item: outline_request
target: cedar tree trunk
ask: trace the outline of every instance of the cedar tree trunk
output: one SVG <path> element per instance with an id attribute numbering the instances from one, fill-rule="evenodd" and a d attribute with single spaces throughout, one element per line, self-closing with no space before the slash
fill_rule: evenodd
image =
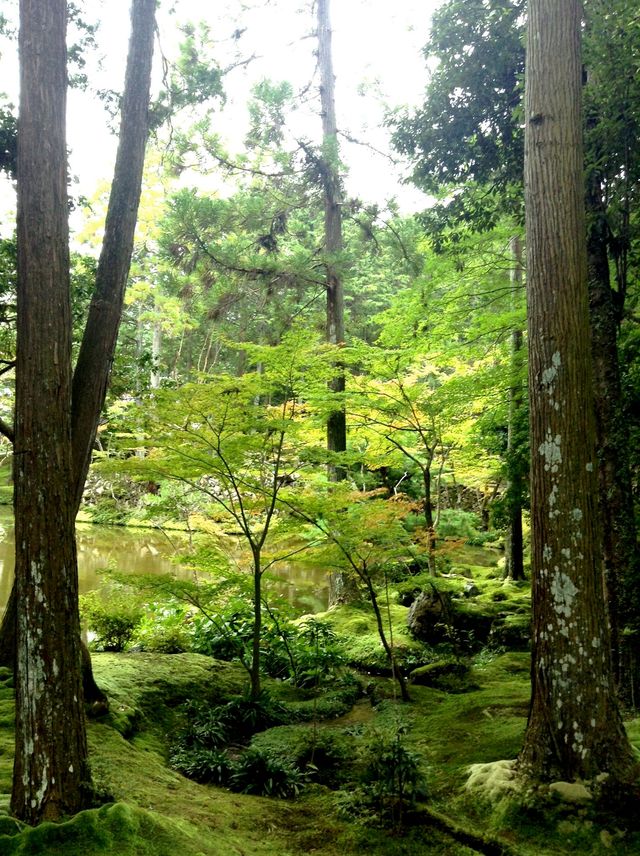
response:
<path id="1" fill-rule="evenodd" d="M 12 809 L 18 817 L 32 823 L 73 813 L 85 804 L 90 787 L 84 718 L 74 525 L 107 386 L 131 256 L 147 134 L 147 118 L 156 0 L 132 0 L 132 30 L 123 103 L 120 141 L 97 282 L 73 383 L 71 377 L 71 338 L 65 125 L 66 83 L 66 2 L 22 0 L 20 10 L 21 89 L 18 173 L 18 303 L 14 469 L 16 533 L 16 581 L 0 634 L 0 650 L 6 653 L 12 634 L 16 639 L 16 741 Z M 105 699 L 92 681 L 89 663 L 83 663 L 97 700 Z"/>
<path id="2" fill-rule="evenodd" d="M 84 806 L 90 786 L 82 688 L 71 448 L 71 337 L 66 150 L 66 0 L 20 0 L 20 78 L 21 82 L 18 147 L 18 239 L 17 342 L 14 471 L 17 624 L 16 629 L 16 745 L 11 810 L 21 820 L 31 823 L 75 813 Z"/>
<path id="3" fill-rule="evenodd" d="M 341 201 L 341 187 L 339 175 L 339 153 L 335 105 L 335 94 L 329 11 L 329 0 L 317 0 L 318 53 L 323 141 L 320 164 L 323 184 L 325 217 L 324 226 L 326 265 L 327 311 L 327 340 L 330 344 L 339 345 L 344 342 L 344 301 L 342 277 L 339 268 L 339 256 L 343 248 Z M 327 423 L 327 447 L 330 452 L 342 452 L 346 450 L 346 416 L 343 404 L 330 414 Z M 333 393 L 342 394 L 345 389 L 345 377 L 341 366 L 336 366 L 336 375 L 329 385 Z M 344 467 L 331 464 L 329 468 L 330 478 L 334 481 L 342 480 L 346 475 Z"/>
<path id="4" fill-rule="evenodd" d="M 521 774 L 536 781 L 590 779 L 606 771 L 612 783 L 629 780 L 633 758 L 617 706 L 610 654 L 610 637 L 605 605 L 601 534 L 598 519 L 595 427 L 589 335 L 581 106 L 582 69 L 580 44 L 581 4 L 578 0 L 530 0 L 529 11 L 525 108 L 525 194 L 528 260 L 528 316 L 530 384 L 533 616 L 532 699 L 523 748 L 519 758 Z"/>

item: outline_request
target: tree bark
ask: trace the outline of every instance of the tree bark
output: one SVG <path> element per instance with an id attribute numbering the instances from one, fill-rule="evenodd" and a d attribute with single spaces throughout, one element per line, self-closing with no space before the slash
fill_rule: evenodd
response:
<path id="1" fill-rule="evenodd" d="M 532 696 L 530 713 L 519 763 L 521 774 L 536 781 L 590 779 L 606 771 L 612 784 L 631 780 L 632 755 L 617 706 L 610 656 L 610 636 L 605 608 L 601 537 L 597 501 L 597 468 L 589 334 L 581 108 L 582 67 L 580 45 L 581 9 L 580 0 L 530 0 L 525 105 L 525 199 L 528 261 L 528 318 L 530 383 L 533 615 Z"/>
<path id="2" fill-rule="evenodd" d="M 596 415 L 600 510 L 603 532 L 603 552 L 608 605 L 611 625 L 614 675 L 622 697 L 628 700 L 637 688 L 631 684 L 636 679 L 630 669 L 624 667 L 625 655 L 621 645 L 621 631 L 626 623 L 640 630 L 640 599 L 637 592 L 637 580 L 640 572 L 628 445 L 628 434 L 622 411 L 622 393 L 617 346 L 617 338 L 621 317 L 620 306 L 611 287 L 608 250 L 609 230 L 596 171 L 587 188 L 588 246 L 588 275 L 594 391 Z"/>
<path id="3" fill-rule="evenodd" d="M 522 522 L 523 498 L 525 489 L 524 476 L 518 460 L 519 454 L 517 428 L 523 404 L 523 393 L 520 375 L 523 349 L 523 335 L 521 329 L 514 329 L 511 336 L 511 363 L 512 381 L 509 391 L 509 404 L 507 454 L 509 473 L 509 483 L 507 488 L 509 519 L 509 528 L 505 543 L 505 578 L 516 581 L 524 579 L 523 531 Z M 519 236 L 514 236 L 510 243 L 513 262 L 511 273 L 511 284 L 514 291 L 513 304 L 517 299 L 516 293 L 522 288 L 522 244 Z"/>
<path id="4" fill-rule="evenodd" d="M 11 810 L 16 816 L 30 824 L 74 813 L 84 806 L 90 785 L 81 675 L 76 552 L 72 492 L 71 427 L 71 337 L 66 150 L 66 1 L 21 0 L 20 9 L 20 53 L 21 85 L 18 149 L 18 233 L 17 342 L 14 467 L 14 493 L 16 560 L 16 742 Z"/>
<path id="5" fill-rule="evenodd" d="M 436 531 L 434 523 L 433 506 L 431 495 L 431 469 L 432 455 L 431 458 L 422 470 L 424 498 L 423 505 L 427 542 L 427 552 L 429 572 L 431 576 L 436 576 L 436 554 L 437 544 Z"/>
<path id="6" fill-rule="evenodd" d="M 96 276 L 96 284 L 74 373 L 72 401 L 74 499 L 76 512 L 81 501 L 101 411 L 104 403 L 116 344 L 133 247 L 141 189 L 145 150 L 148 134 L 148 118 L 150 83 L 155 25 L 156 0 L 132 0 L 131 33 L 122 107 L 119 143 L 105 226 L 105 234 Z"/>
<path id="7" fill-rule="evenodd" d="M 66 2 L 54 0 L 46 4 L 21 0 L 21 91 L 18 174 L 18 346 L 14 459 L 16 538 L 16 580 L 0 632 L 0 651 L 16 668 L 16 745 L 11 811 L 30 824 L 74 813 L 84 806 L 91 787 L 87 756 L 82 684 L 89 688 L 89 699 L 104 705 L 105 698 L 93 680 L 88 653 L 81 648 L 74 526 L 107 386 L 122 306 L 122 298 L 131 256 L 147 134 L 147 117 L 156 0 L 133 0 L 131 41 L 128 59 L 120 143 L 97 284 L 72 386 L 71 338 L 65 125 L 66 81 Z"/>
<path id="8" fill-rule="evenodd" d="M 335 93 L 329 10 L 329 0 L 317 0 L 318 55 L 323 142 L 320 163 L 324 196 L 324 223 L 327 305 L 327 318 L 326 337 L 328 343 L 340 346 L 344 341 L 344 292 L 339 257 L 343 249 L 341 198 L 341 184 L 339 174 L 339 152 L 335 104 Z M 344 407 L 341 403 L 327 418 L 327 447 L 329 452 L 339 453 L 346 450 L 346 416 Z M 336 374 L 330 384 L 330 388 L 337 396 L 345 392 L 345 378 L 342 366 L 336 365 Z M 329 464 L 329 474 L 331 481 L 340 481 L 346 477 L 346 469 L 342 465 Z"/>

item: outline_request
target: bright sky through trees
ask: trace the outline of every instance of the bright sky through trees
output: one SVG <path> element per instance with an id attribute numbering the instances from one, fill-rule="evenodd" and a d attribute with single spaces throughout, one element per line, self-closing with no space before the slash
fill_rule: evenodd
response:
<path id="1" fill-rule="evenodd" d="M 313 76 L 313 86 L 305 104 L 301 103 L 293 120 L 297 132 L 311 139 L 319 132 L 314 34 L 315 18 L 307 0 L 252 0 L 235 6 L 206 4 L 196 0 L 175 0 L 161 3 L 159 22 L 161 49 L 168 60 L 175 56 L 181 36 L 178 27 L 187 22 L 205 21 L 209 25 L 218 61 L 223 68 L 252 56 L 256 58 L 225 76 L 227 103 L 219 118 L 219 132 L 234 151 L 240 149 L 247 120 L 246 102 L 253 84 L 264 78 L 290 81 L 296 90 L 303 90 Z M 385 108 L 419 103 L 425 86 L 425 62 L 420 49 L 426 43 L 431 17 L 443 0 L 399 0 L 391 5 L 387 0 L 334 0 L 331 9 L 338 123 L 341 130 L 383 152 L 388 151 L 388 135 L 382 127 Z M 90 91 L 70 90 L 68 101 L 68 141 L 73 195 L 93 196 L 98 183 L 111 177 L 117 139 L 107 130 L 108 116 L 95 90 L 121 90 L 129 29 L 130 0 L 87 0 L 83 7 L 89 23 L 101 22 L 97 34 L 98 51 L 88 55 L 86 69 L 90 84 Z M 424 208 L 426 196 L 413 187 L 401 186 L 402 167 L 395 168 L 388 159 L 363 146 L 341 141 L 342 158 L 349 168 L 348 194 L 381 203 L 396 195 L 405 210 Z M 3 91 L 17 103 L 17 46 L 5 40 L 0 49 L 3 63 Z M 13 195 L 6 183 L 0 190 L 0 233 L 12 232 Z M 161 86 L 161 68 L 156 68 L 156 88 Z"/>
<path id="2" fill-rule="evenodd" d="M 425 84 L 424 61 L 420 51 L 426 40 L 430 18 L 441 0 L 401 0 L 393 5 L 386 0 L 338 0 L 331 7 L 338 121 L 342 130 L 385 151 L 388 137 L 381 127 L 385 105 L 417 104 Z M 246 118 L 246 100 L 252 87 L 259 79 L 289 80 L 297 90 L 305 87 L 315 70 L 315 43 L 311 37 L 316 19 L 302 0 L 256 0 L 240 4 L 238 12 L 229 3 L 219 7 L 194 0 L 179 0 L 165 5 L 160 14 L 160 35 L 162 50 L 169 59 L 175 52 L 180 36 L 176 26 L 187 21 L 205 20 L 220 51 L 219 62 L 223 66 L 254 56 L 253 62 L 232 72 L 225 79 L 228 101 L 219 123 L 222 136 L 230 139 L 231 146 L 240 146 Z M 80 179 L 79 192 L 90 194 L 98 179 L 110 176 L 116 143 L 105 135 L 105 112 L 96 98 L 74 91 L 69 101 L 69 138 L 72 172 Z M 129 8 L 129 0 L 87 0 L 87 10 L 102 21 L 98 36 L 99 52 L 105 57 L 99 74 L 92 61 L 88 69 L 93 84 L 105 88 L 120 88 L 124 65 Z M 352 194 L 379 201 L 398 193 L 398 172 L 390 168 L 389 162 L 360 146 L 343 143 L 343 156 L 350 169 L 349 189 Z M 317 105 L 314 98 L 300 108 L 295 122 L 308 137 L 316 135 Z M 419 191 L 404 189 L 406 205 L 418 205 Z M 243 32 L 238 39 L 231 38 L 235 31 Z"/>

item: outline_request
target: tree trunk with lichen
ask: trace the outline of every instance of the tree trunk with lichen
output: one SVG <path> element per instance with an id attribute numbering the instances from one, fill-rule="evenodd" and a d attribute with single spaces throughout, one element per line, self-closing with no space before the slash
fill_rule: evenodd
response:
<path id="1" fill-rule="evenodd" d="M 519 767 L 523 775 L 536 781 L 590 779 L 606 771 L 614 783 L 631 780 L 632 755 L 617 706 L 610 654 L 610 636 L 605 607 L 602 544 L 597 501 L 597 466 L 589 332 L 581 106 L 582 73 L 580 44 L 581 6 L 578 0 L 530 0 L 525 107 L 525 193 L 528 261 L 527 270 L 531 455 L 533 619 L 532 701 Z"/>
<path id="2" fill-rule="evenodd" d="M 104 703 L 104 696 L 92 680 L 89 657 L 80 640 L 75 522 L 111 366 L 131 254 L 147 134 L 147 118 L 156 0 L 132 0 L 132 34 L 127 69 L 120 143 L 96 288 L 75 373 L 72 380 L 66 145 L 65 140 L 66 64 L 66 3 L 59 0 L 42 3 L 20 0 L 21 99 L 18 150 L 18 263 L 16 395 L 14 438 L 14 498 L 16 541 L 16 581 L 2 625 L 0 653 L 16 667 L 16 747 L 11 805 L 14 815 L 32 824 L 72 814 L 85 806 L 91 791 L 83 702 L 83 670 L 95 699 Z"/>
<path id="3" fill-rule="evenodd" d="M 16 559 L 16 745 L 11 810 L 17 817 L 31 824 L 72 814 L 85 806 L 90 784 L 82 689 L 71 449 L 71 336 L 65 115 L 66 95 L 66 1 L 54 0 L 45 4 L 29 0 L 20 3 L 20 47 L 21 69 L 20 128 L 18 143 L 18 219 L 17 342 L 14 459 L 14 496 Z"/>

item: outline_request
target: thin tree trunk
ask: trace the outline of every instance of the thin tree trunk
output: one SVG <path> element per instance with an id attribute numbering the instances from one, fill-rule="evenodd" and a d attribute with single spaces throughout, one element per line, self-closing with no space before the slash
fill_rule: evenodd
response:
<path id="1" fill-rule="evenodd" d="M 73 378 L 72 416 L 73 420 L 73 464 L 76 512 L 81 501 L 100 415 L 105 399 L 116 344 L 132 253 L 148 133 L 148 118 L 150 83 L 155 27 L 156 0 L 132 0 L 131 33 L 123 99 L 119 143 L 105 226 L 105 234 L 97 271 L 95 288 Z"/>
<path id="2" fill-rule="evenodd" d="M 632 755 L 617 706 L 610 656 L 610 638 L 603 594 L 604 584 L 597 500 L 596 449 L 589 336 L 581 106 L 582 71 L 580 45 L 581 7 L 579 0 L 530 0 L 525 107 L 525 191 L 528 263 L 527 268 L 531 443 L 533 622 L 532 695 L 530 713 L 519 763 L 521 773 L 534 781 L 591 779 L 606 771 L 613 785 L 631 780 Z"/>
<path id="3" fill-rule="evenodd" d="M 152 367 L 150 377 L 150 388 L 155 389 L 160 388 L 161 381 L 160 368 L 160 359 L 162 343 L 162 328 L 160 322 L 156 321 L 153 326 L 152 341 Z"/>
<path id="4" fill-rule="evenodd" d="M 427 552 L 429 572 L 431 576 L 436 576 L 436 553 L 437 543 L 433 512 L 433 507 L 431 495 L 431 471 L 430 466 L 423 467 L 423 489 L 424 493 L 423 506 L 427 539 Z"/>
<path id="5" fill-rule="evenodd" d="M 329 10 L 329 0 L 317 0 L 318 53 L 323 141 L 320 163 L 324 190 L 324 224 L 327 306 L 327 324 L 326 335 L 328 343 L 340 346 L 344 341 L 344 300 L 342 276 L 339 257 L 343 249 L 341 199 L 341 184 L 339 174 L 339 152 L 335 105 L 335 94 Z M 340 403 L 329 415 L 327 423 L 327 447 L 329 452 L 339 453 L 346 450 L 346 417 L 344 405 Z M 345 378 L 342 366 L 337 365 L 335 375 L 330 384 L 331 390 L 339 396 L 345 391 Z M 343 465 L 329 464 L 330 480 L 339 481 L 345 478 L 346 471 Z"/>
<path id="6" fill-rule="evenodd" d="M 402 672 L 397 663 L 393 650 L 389 644 L 384 629 L 384 625 L 376 593 L 369 575 L 365 567 L 362 571 L 358 571 L 359 576 L 366 588 L 373 608 L 380 640 L 387 656 L 392 670 L 393 677 L 397 680 L 400 690 L 402 700 L 406 702 L 411 701 L 406 680 Z"/>
<path id="7" fill-rule="evenodd" d="M 523 391 L 520 375 L 522 366 L 523 344 L 523 335 L 521 329 L 514 329 L 511 336 L 511 363 L 512 381 L 509 391 L 509 406 L 507 452 L 509 472 L 509 483 L 507 487 L 509 518 L 509 528 L 505 544 L 505 578 L 516 581 L 525 579 L 524 570 L 522 513 L 525 486 L 525 478 L 518 460 L 519 454 L 517 430 L 523 405 Z M 512 257 L 511 282 L 513 293 L 512 301 L 514 305 L 518 299 L 518 293 L 522 287 L 522 244 L 519 236 L 514 236 L 510 243 Z"/>
<path id="8" fill-rule="evenodd" d="M 253 701 L 259 697 L 261 690 L 260 667 L 260 654 L 262 619 L 262 602 L 261 589 L 262 575 L 260 551 L 254 547 L 253 552 L 253 590 L 254 622 L 252 638 L 252 656 L 250 670 L 250 694 Z"/>

